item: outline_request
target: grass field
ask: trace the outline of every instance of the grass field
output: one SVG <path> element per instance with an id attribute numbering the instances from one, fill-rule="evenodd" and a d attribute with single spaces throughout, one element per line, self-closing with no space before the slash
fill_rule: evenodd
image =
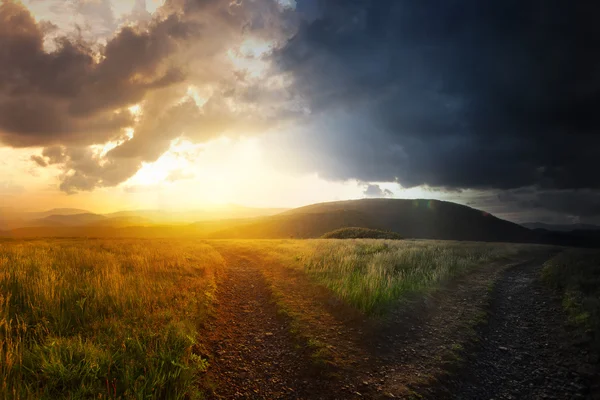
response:
<path id="1" fill-rule="evenodd" d="M 259 264 L 296 271 L 311 285 L 326 287 L 333 296 L 362 312 L 378 314 L 402 299 L 432 290 L 443 282 L 477 268 L 527 252 L 533 246 L 484 243 L 421 241 L 335 240 L 191 241 L 160 240 L 81 240 L 60 240 L 5 241 L 0 243 L 0 398 L 59 398 L 67 392 L 70 398 L 201 398 L 201 377 L 208 364 L 200 355 L 204 321 L 210 313 L 219 274 L 228 270 L 221 252 L 245 250 L 260 255 Z"/>
<path id="2" fill-rule="evenodd" d="M 58 398 L 66 393 L 72 398 L 165 398 L 181 398 L 194 394 L 196 376 L 207 365 L 194 351 L 201 321 L 206 316 L 215 284 L 215 273 L 224 266 L 221 257 L 206 244 L 136 240 L 54 241 L 4 242 L 0 244 L 0 392 L 3 398 Z"/>
<path id="3" fill-rule="evenodd" d="M 563 292 L 563 304 L 573 322 L 587 331 L 591 336 L 597 349 L 600 349 L 600 251 L 594 250 L 568 249 L 545 263 L 543 273 L 545 280 Z"/>
<path id="4" fill-rule="evenodd" d="M 274 257 L 288 267 L 301 270 L 318 283 L 328 288 L 340 299 L 369 314 L 378 314 L 385 311 L 386 307 L 416 294 L 423 293 L 436 288 L 440 283 L 468 272 L 474 268 L 483 267 L 493 262 L 523 255 L 540 246 L 512 244 L 439 241 L 410 241 L 358 239 L 356 240 L 328 240 L 282 241 L 276 245 L 270 244 L 269 251 Z"/>

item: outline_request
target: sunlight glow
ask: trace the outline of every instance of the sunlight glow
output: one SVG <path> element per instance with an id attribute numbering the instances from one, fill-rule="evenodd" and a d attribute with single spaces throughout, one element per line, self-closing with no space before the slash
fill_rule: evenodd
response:
<path id="1" fill-rule="evenodd" d="M 156 161 L 152 163 L 143 163 L 142 168 L 138 171 L 134 177 L 127 181 L 127 185 L 154 185 L 164 183 L 176 171 L 185 176 L 191 176 L 193 172 L 193 163 L 194 155 L 198 153 L 202 145 L 194 144 L 186 140 L 176 139 L 171 142 L 170 149 L 165 153 Z"/>
<path id="2" fill-rule="evenodd" d="M 237 49 L 230 49 L 227 53 L 228 56 L 235 68 L 241 71 L 245 71 L 252 77 L 256 78 L 262 76 L 268 68 L 268 63 L 262 58 L 271 51 L 273 47 L 273 43 L 255 38 L 246 39 Z"/>
<path id="3" fill-rule="evenodd" d="M 129 107 L 128 109 L 132 115 L 133 114 L 136 118 L 139 117 L 142 113 L 142 107 L 140 104 L 136 104 L 134 105 Z"/>

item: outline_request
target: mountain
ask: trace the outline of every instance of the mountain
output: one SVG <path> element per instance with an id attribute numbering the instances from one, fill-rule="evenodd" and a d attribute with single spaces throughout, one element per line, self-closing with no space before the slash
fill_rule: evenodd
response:
<path id="1" fill-rule="evenodd" d="M 71 208 L 59 208 L 38 212 L 24 212 L 14 208 L 0 208 L 0 229 L 15 229 L 25 227 L 29 227 L 38 226 L 43 227 L 62 226 L 64 225 L 60 218 L 56 219 L 53 216 L 69 216 L 81 214 L 91 214 L 87 210 Z"/>
<path id="2" fill-rule="evenodd" d="M 98 220 L 87 224 L 88 227 L 113 227 L 118 228 L 138 226 L 148 226 L 153 225 L 153 221 L 150 219 L 138 216 L 124 216 L 120 217 L 104 217 L 104 219 Z"/>
<path id="3" fill-rule="evenodd" d="M 574 231 L 587 230 L 591 231 L 598 230 L 600 231 L 600 226 L 596 225 L 588 224 L 549 224 L 537 222 L 530 222 L 521 224 L 523 226 L 530 229 L 542 229 L 550 231 L 563 232 L 569 232 Z"/>
<path id="4" fill-rule="evenodd" d="M 80 214 L 52 215 L 36 220 L 30 222 L 28 226 L 50 226 L 53 224 L 60 226 L 79 226 L 86 225 L 99 222 L 107 219 L 107 217 L 98 214 L 88 213 L 82 213 Z"/>
<path id="5" fill-rule="evenodd" d="M 500 219 L 488 213 L 458 204 L 436 200 L 376 199 L 363 199 L 316 204 L 290 210 L 274 216 L 262 218 L 246 224 L 216 232 L 213 236 L 221 238 L 309 238 L 320 237 L 326 233 L 340 228 L 357 227 L 393 231 L 406 238 L 440 239 L 482 241 L 525 242 L 537 242 L 537 236 L 534 232 L 517 224 Z"/>
<path id="6" fill-rule="evenodd" d="M 235 205 L 221 205 L 208 208 L 188 211 L 142 210 L 123 211 L 106 214 L 93 213 L 86 210 L 73 208 L 57 208 L 45 211 L 35 212 L 23 212 L 13 208 L 0 208 L 0 229 L 8 231 L 14 229 L 43 227 L 48 228 L 89 226 L 102 227 L 116 227 L 120 228 L 127 227 L 147 226 L 152 224 L 169 225 L 187 225 L 196 221 L 214 221 L 252 218 L 277 214 L 288 209 L 276 208 L 254 208 Z M 28 232 L 33 231 L 30 229 L 22 232 Z"/>
<path id="7" fill-rule="evenodd" d="M 188 224 L 194 221 L 223 220 L 228 219 L 240 219 L 274 215 L 287 210 L 283 208 L 255 208 L 236 205 L 224 205 L 220 206 L 215 206 L 203 209 L 184 211 L 144 210 L 121 211 L 105 215 L 108 217 L 129 217 L 144 218 L 152 221 L 156 223 L 169 224 L 175 223 L 180 224 Z"/>
<path id="8" fill-rule="evenodd" d="M 81 214 L 92 214 L 90 211 L 82 209 L 70 208 L 57 208 L 49 210 L 40 212 L 28 212 L 20 213 L 20 217 L 25 220 L 32 220 L 41 219 L 57 215 L 58 216 L 65 216 Z"/>

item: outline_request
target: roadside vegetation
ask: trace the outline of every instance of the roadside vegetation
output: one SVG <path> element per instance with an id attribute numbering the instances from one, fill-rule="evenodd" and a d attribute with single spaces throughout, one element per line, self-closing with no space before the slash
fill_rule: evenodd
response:
<path id="1" fill-rule="evenodd" d="M 287 263 L 290 267 L 300 269 L 310 276 L 313 280 L 329 289 L 340 299 L 368 314 L 379 314 L 385 312 L 386 308 L 420 293 L 427 293 L 449 279 L 459 276 L 479 267 L 483 268 L 496 261 L 509 259 L 531 250 L 537 246 L 508 244 L 440 241 L 399 241 L 366 239 L 347 241 L 330 239 L 332 240 L 315 240 L 303 242 L 294 249 L 284 244 L 274 249 L 282 256 L 291 250 L 293 257 Z"/>
<path id="2" fill-rule="evenodd" d="M 400 240 L 404 238 L 396 232 L 365 228 L 353 227 L 348 228 L 343 228 L 332 231 L 327 233 L 322 236 L 322 238 L 329 239 L 381 239 Z"/>
<path id="3" fill-rule="evenodd" d="M 215 276 L 223 266 L 223 259 L 209 246 L 204 244 L 155 240 L 86 240 L 18 241 L 0 242 L 0 398 L 78 398 L 110 399 L 117 398 L 194 398 L 199 396 L 196 381 L 208 364 L 199 356 L 198 345 L 202 322 L 209 312 L 215 287 Z"/>
<path id="4" fill-rule="evenodd" d="M 563 293 L 563 305 L 573 323 L 583 328 L 592 338 L 594 347 L 600 351 L 600 250 L 567 249 L 545 263 L 543 271 L 543 276 L 546 281 Z"/>

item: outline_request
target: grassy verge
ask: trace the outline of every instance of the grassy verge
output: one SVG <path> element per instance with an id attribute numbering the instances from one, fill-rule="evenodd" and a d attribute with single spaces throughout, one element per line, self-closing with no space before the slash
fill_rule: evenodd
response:
<path id="1" fill-rule="evenodd" d="M 284 243 L 274 250 L 282 257 L 288 256 L 287 264 L 291 267 L 301 269 L 316 282 L 328 288 L 340 299 L 368 314 L 381 314 L 391 305 L 419 293 L 425 293 L 438 287 L 442 282 L 498 260 L 509 259 L 530 250 L 536 246 L 510 244 L 430 241 L 400 241 L 360 239 L 362 240 L 315 240 L 305 242 L 301 247 L 292 243 Z M 292 251 L 294 257 L 289 257 Z"/>
<path id="2" fill-rule="evenodd" d="M 545 263 L 543 271 L 543 278 L 550 284 L 563 292 L 563 305 L 573 323 L 581 327 L 592 336 L 594 347 L 600 351 L 600 251 L 594 250 L 569 249 L 564 251 Z"/>
<path id="3" fill-rule="evenodd" d="M 196 379 L 207 366 L 205 361 L 197 355 L 197 339 L 201 332 L 201 323 L 210 309 L 215 273 L 224 264 L 219 254 L 206 245 L 155 240 L 54 240 L 52 241 L 6 242 L 0 243 L 0 398 L 97 398 L 198 398 Z"/>

